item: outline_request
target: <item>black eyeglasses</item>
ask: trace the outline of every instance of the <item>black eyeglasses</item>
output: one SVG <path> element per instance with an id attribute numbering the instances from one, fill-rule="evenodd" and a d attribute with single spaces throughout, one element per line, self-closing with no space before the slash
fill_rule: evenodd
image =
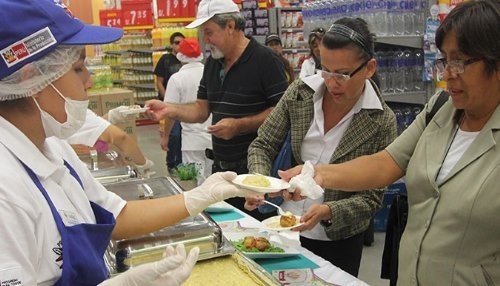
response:
<path id="1" fill-rule="evenodd" d="M 443 78 L 441 77 L 448 66 L 450 72 L 454 74 L 460 74 L 464 73 L 465 69 L 466 66 L 479 61 L 483 59 L 481 58 L 473 58 L 465 60 L 451 60 L 449 61 L 443 58 L 436 60 L 434 65 L 436 70 L 436 74 L 439 78 Z"/>
<path id="2" fill-rule="evenodd" d="M 357 73 L 365 66 L 366 66 L 370 59 L 368 59 L 352 72 L 349 74 L 342 74 L 333 72 L 323 71 L 322 69 L 321 74 L 324 80 L 328 80 L 333 78 L 337 83 L 341 84 L 341 85 L 346 83 Z"/>
<path id="3" fill-rule="evenodd" d="M 178 45 L 179 45 L 181 41 L 179 40 L 177 40 L 172 43 Z"/>

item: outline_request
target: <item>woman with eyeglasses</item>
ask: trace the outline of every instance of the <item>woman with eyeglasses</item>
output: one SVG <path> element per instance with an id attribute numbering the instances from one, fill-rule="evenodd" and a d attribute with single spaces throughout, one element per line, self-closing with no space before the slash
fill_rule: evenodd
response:
<path id="1" fill-rule="evenodd" d="M 325 33 L 325 29 L 321 27 L 313 29 L 309 35 L 308 42 L 310 50 L 310 54 L 308 58 L 306 58 L 302 64 L 301 69 L 299 74 L 299 78 L 304 78 L 316 74 L 318 70 L 321 70 L 320 49 L 319 49 L 322 38 Z"/>
<path id="2" fill-rule="evenodd" d="M 409 211 L 407 224 L 400 243 L 398 285 L 500 285 L 500 183 L 500 28 L 500 1 L 479 0 L 465 2 L 452 10 L 437 30 L 436 43 L 444 58 L 436 61 L 436 73 L 446 81 L 450 98 L 426 125 L 425 112 L 421 113 L 409 128 L 384 150 L 370 156 L 365 156 L 343 164 L 316 165 L 316 182 L 324 187 L 355 191 L 386 185 L 404 176 L 407 186 Z M 286 178 L 298 173 L 300 167 L 284 173 Z M 435 95 L 426 106 L 428 112 L 437 99 Z M 311 216 L 305 215 L 304 220 L 309 221 Z"/>
<path id="3" fill-rule="evenodd" d="M 378 87 L 370 80 L 376 70 L 376 61 L 374 57 L 374 43 L 365 21 L 358 18 L 344 18 L 336 21 L 324 35 L 320 44 L 322 72 L 296 81 L 290 85 L 283 97 L 258 131 L 258 137 L 250 144 L 248 159 L 250 173 L 270 174 L 273 159 L 278 152 L 289 130 L 291 130 L 291 143 L 294 162 L 301 164 L 308 160 L 315 164 L 323 164 L 344 162 L 360 156 L 372 154 L 384 149 L 397 135 L 395 115 L 381 99 Z M 284 191 L 278 195 L 282 195 L 285 200 L 282 207 L 296 215 L 302 215 L 308 218 L 303 226 L 295 229 L 300 231 L 300 243 L 306 248 L 353 275 L 357 277 L 363 248 L 364 232 L 368 227 L 375 212 L 380 208 L 384 186 L 377 186 L 358 193 L 348 193 L 328 187 L 322 197 L 316 200 L 301 197 Z M 261 202 L 259 197 L 249 197 L 246 204 L 249 209 L 256 208 Z"/>

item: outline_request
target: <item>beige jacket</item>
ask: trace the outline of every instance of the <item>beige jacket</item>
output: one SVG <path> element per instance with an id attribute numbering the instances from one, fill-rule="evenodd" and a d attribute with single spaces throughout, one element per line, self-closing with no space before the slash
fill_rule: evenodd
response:
<path id="1" fill-rule="evenodd" d="M 435 179 L 444 157 L 446 147 L 456 125 L 453 118 L 456 111 L 450 100 L 444 104 L 425 129 L 425 112 L 421 113 L 410 127 L 386 149 L 405 172 L 408 193 L 409 213 L 408 222 L 400 244 L 398 285 L 500 285 L 500 107 L 498 107 L 483 129 L 440 186 L 436 186 Z M 433 97 L 429 105 L 431 106 L 437 97 Z"/>

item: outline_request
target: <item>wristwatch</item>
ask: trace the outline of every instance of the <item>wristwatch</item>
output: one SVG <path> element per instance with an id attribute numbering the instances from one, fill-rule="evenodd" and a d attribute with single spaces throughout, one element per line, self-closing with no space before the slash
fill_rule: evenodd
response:
<path id="1" fill-rule="evenodd" d="M 330 227 L 332 224 L 332 220 L 330 219 L 326 220 L 322 220 L 320 221 L 320 225 L 324 227 Z"/>

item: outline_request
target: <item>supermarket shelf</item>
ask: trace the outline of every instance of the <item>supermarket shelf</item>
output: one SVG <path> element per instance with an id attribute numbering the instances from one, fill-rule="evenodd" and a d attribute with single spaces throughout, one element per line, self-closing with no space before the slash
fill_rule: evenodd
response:
<path id="1" fill-rule="evenodd" d="M 389 102 L 404 103 L 415 104 L 419 104 L 424 105 L 427 101 L 426 93 L 427 92 L 423 91 L 421 92 L 417 92 L 395 93 L 386 93 L 382 94 L 382 98 L 386 101 Z"/>
<path id="2" fill-rule="evenodd" d="M 407 36 L 377 36 L 375 37 L 375 41 L 376 43 L 380 43 L 394 45 L 410 47 L 415 48 L 422 48 L 423 44 L 423 36 L 413 36 L 409 35 Z"/>
<path id="3" fill-rule="evenodd" d="M 142 72 L 152 73 L 154 72 L 153 68 L 148 66 L 149 67 L 120 67 L 120 69 L 125 70 L 135 71 Z"/>
<path id="4" fill-rule="evenodd" d="M 105 54 L 116 55 L 122 55 L 128 53 L 128 50 L 110 50 L 108 51 L 104 51 Z"/>
<path id="5" fill-rule="evenodd" d="M 125 84 L 128 88 L 132 88 L 147 89 L 155 89 L 155 84 L 153 83 L 147 83 L 143 84 Z"/>
<path id="6" fill-rule="evenodd" d="M 303 48 L 285 48 L 284 47 L 283 52 L 287 53 L 286 52 L 296 53 L 299 52 L 309 52 L 310 50 L 311 49 Z"/>
<path id="7" fill-rule="evenodd" d="M 302 8 L 301 7 L 297 7 L 292 6 L 288 7 L 278 7 L 279 10 L 284 11 L 302 11 Z"/>
<path id="8" fill-rule="evenodd" d="M 280 30 L 282 32 L 302 32 L 303 30 L 303 28 L 301 27 L 293 27 L 295 28 L 289 27 L 281 27 Z"/>
<path id="9" fill-rule="evenodd" d="M 191 22 L 195 20 L 195 17 L 185 17 L 181 18 L 160 18 L 157 20 L 161 23 L 186 23 Z"/>
<path id="10" fill-rule="evenodd" d="M 152 54 L 154 52 L 151 48 L 147 48 L 145 49 L 133 49 L 127 50 L 132 53 L 137 53 Z"/>

